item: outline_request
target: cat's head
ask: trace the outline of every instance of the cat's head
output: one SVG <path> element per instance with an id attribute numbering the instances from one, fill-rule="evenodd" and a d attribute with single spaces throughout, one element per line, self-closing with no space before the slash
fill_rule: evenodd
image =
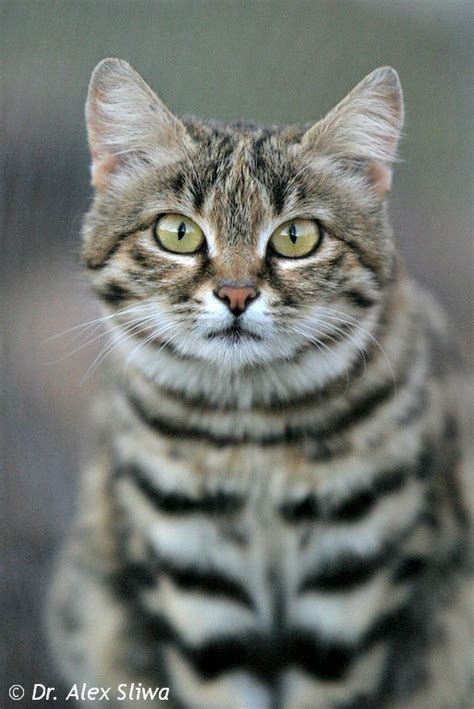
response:
<path id="1" fill-rule="evenodd" d="M 376 69 L 324 118 L 314 125 L 299 127 L 263 127 L 245 123 L 221 124 L 175 117 L 126 61 L 106 59 L 99 64 L 92 76 L 86 110 L 95 198 L 84 225 L 84 259 L 97 293 L 114 313 L 113 324 L 137 352 L 173 354 L 184 359 L 216 363 L 224 369 L 234 370 L 294 359 L 308 351 L 322 364 L 330 357 L 333 371 L 344 370 L 359 357 L 381 317 L 395 269 L 395 252 L 386 218 L 385 197 L 390 188 L 391 171 L 402 122 L 402 96 L 397 74 L 392 68 Z"/>

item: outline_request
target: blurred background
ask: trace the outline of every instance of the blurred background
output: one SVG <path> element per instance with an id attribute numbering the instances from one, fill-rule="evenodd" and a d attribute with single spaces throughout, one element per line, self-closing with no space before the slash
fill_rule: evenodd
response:
<path id="1" fill-rule="evenodd" d="M 2 591 L 0 619 L 2 690 L 17 682 L 30 689 L 34 682 L 55 685 L 56 678 L 47 653 L 42 624 L 43 609 L 52 561 L 70 524 L 81 463 L 88 457 L 89 405 L 100 380 L 100 371 L 82 380 L 98 352 L 101 339 L 71 355 L 84 341 L 67 335 L 50 340 L 56 334 L 96 316 L 97 311 L 81 272 L 78 257 L 80 221 L 91 195 L 83 109 L 90 72 L 101 58 L 112 55 L 129 60 L 174 111 L 221 119 L 245 118 L 270 123 L 317 120 L 375 66 L 390 64 L 400 72 L 408 114 L 390 207 L 396 235 L 412 273 L 435 292 L 448 310 L 466 358 L 473 356 L 472 224 L 473 220 L 473 3 L 441 0 L 323 0 L 2 0 L 0 39 L 5 62 L 1 95 L 2 135 L 1 267 L 2 449 L 1 507 Z"/>

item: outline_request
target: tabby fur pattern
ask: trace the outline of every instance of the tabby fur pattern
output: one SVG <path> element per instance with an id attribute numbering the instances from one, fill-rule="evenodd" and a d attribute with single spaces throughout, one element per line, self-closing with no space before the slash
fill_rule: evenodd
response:
<path id="1" fill-rule="evenodd" d="M 462 374 L 445 317 L 433 300 L 410 280 L 399 256 L 387 217 L 387 198 L 404 111 L 397 73 L 388 67 L 375 70 L 320 122 L 309 126 L 265 127 L 243 122 L 224 124 L 175 117 L 126 62 L 111 59 L 100 62 L 91 79 L 87 110 L 95 198 L 85 220 L 83 257 L 93 288 L 106 307 L 110 377 L 98 405 L 99 452 L 85 475 L 76 523 L 59 565 L 51 610 L 52 642 L 66 681 L 106 687 L 135 682 L 151 687 L 169 686 L 171 706 L 210 709 L 269 709 L 458 708 L 471 706 L 472 606 L 468 538 L 470 507 L 468 432 L 464 419 Z M 279 259 L 266 245 L 278 224 L 298 217 L 315 220 L 324 233 L 319 248 L 307 258 Z M 184 214 L 202 227 L 207 247 L 192 256 L 160 250 L 153 233 L 158 215 L 170 212 Z M 259 296 L 237 318 L 214 293 L 221 284 L 254 287 Z"/>

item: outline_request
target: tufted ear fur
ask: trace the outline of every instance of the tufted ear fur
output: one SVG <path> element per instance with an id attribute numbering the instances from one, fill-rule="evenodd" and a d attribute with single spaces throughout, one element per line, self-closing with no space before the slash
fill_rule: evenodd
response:
<path id="1" fill-rule="evenodd" d="M 152 90 L 126 61 L 108 58 L 101 61 L 94 70 L 91 78 L 86 106 L 86 118 L 89 142 L 92 159 L 92 183 L 98 191 L 106 187 L 110 175 L 116 171 L 131 157 L 153 151 L 163 160 L 175 159 L 190 139 L 183 124 L 175 117 Z"/>
<path id="2" fill-rule="evenodd" d="M 403 123 L 403 104 L 402 91 L 397 73 L 391 67 L 383 67 L 375 70 L 364 79 L 333 109 L 320 121 L 311 127 L 303 136 L 302 145 L 304 149 L 318 151 L 335 157 L 362 161 L 366 168 L 370 179 L 376 191 L 382 195 L 391 189 L 392 165 L 396 158 L 396 150 Z"/>

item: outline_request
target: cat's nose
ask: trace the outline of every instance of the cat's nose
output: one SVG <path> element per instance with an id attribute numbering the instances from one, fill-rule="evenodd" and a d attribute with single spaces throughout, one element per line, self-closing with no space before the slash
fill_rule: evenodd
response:
<path id="1" fill-rule="evenodd" d="M 216 296 L 225 302 L 230 311 L 236 316 L 237 316 L 244 312 L 252 300 L 253 301 L 258 296 L 258 292 L 253 286 L 239 286 L 223 285 L 214 292 Z"/>

